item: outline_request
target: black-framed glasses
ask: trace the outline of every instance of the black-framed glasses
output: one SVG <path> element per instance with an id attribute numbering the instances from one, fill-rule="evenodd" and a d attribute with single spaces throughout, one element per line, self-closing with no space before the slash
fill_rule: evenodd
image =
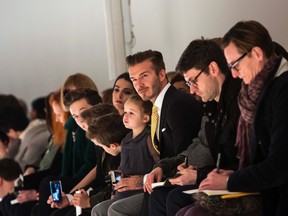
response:
<path id="1" fill-rule="evenodd" d="M 237 70 L 235 71 L 239 71 L 238 65 L 241 61 L 248 53 L 249 52 L 245 52 L 245 53 L 241 55 L 238 59 L 233 62 L 229 64 L 228 65 L 229 70 L 232 71 L 232 69 Z"/>
<path id="2" fill-rule="evenodd" d="M 197 74 L 194 79 L 187 81 L 186 84 L 188 87 L 194 86 L 198 86 L 197 81 L 197 80 L 202 73 L 206 70 L 209 65 L 209 64 Z"/>

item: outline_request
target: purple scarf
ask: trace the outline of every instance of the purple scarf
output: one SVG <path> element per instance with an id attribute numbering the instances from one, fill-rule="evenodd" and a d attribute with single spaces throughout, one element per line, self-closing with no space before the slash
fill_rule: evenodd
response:
<path id="1" fill-rule="evenodd" d="M 268 60 L 264 67 L 262 71 L 259 72 L 249 85 L 242 83 L 242 87 L 239 94 L 238 99 L 238 103 L 240 110 L 240 116 L 238 124 L 236 141 L 236 145 L 238 148 L 237 156 L 240 160 L 239 165 L 239 169 L 243 168 L 250 164 L 251 164 L 251 160 L 252 126 L 254 119 L 257 106 L 259 99 L 260 94 L 266 81 L 274 70 L 276 63 L 281 58 L 273 54 Z"/>

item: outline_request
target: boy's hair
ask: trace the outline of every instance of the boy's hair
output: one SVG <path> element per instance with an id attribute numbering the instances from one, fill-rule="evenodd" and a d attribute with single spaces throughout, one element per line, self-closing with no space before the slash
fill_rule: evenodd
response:
<path id="1" fill-rule="evenodd" d="M 96 105 L 95 105 L 89 109 L 88 109 L 84 111 L 80 114 L 81 116 L 87 123 L 89 126 L 89 122 L 90 122 L 94 119 L 106 114 L 113 113 L 117 114 L 119 113 L 117 109 L 112 105 L 110 104 L 101 103 Z"/>
<path id="2" fill-rule="evenodd" d="M 88 125 L 88 129 L 87 136 L 90 139 L 95 139 L 100 143 L 108 147 L 110 147 L 111 142 L 112 143 L 119 143 L 119 145 L 121 141 L 129 131 L 124 125 L 121 117 L 120 114 L 113 113 L 109 113 L 101 116 L 92 120 Z"/>
<path id="3" fill-rule="evenodd" d="M 101 98 L 96 90 L 94 90 L 86 88 L 81 88 L 83 89 L 78 89 L 72 90 L 67 93 L 64 98 L 64 104 L 67 110 L 69 110 L 70 106 L 76 101 L 83 99 L 86 99 L 87 103 L 91 105 L 95 105 L 102 102 L 102 98 Z"/>
<path id="4" fill-rule="evenodd" d="M 2 159 L 0 159 L 0 177 L 7 181 L 13 181 L 18 178 L 22 171 L 18 163 L 12 159 L 6 158 Z"/>
<path id="5" fill-rule="evenodd" d="M 73 87 L 77 89 L 82 88 L 87 88 L 92 89 L 98 91 L 96 84 L 93 81 L 90 77 L 82 73 L 77 73 L 67 77 L 67 79 L 66 79 L 61 87 L 61 93 L 60 91 L 61 99 L 61 104 L 64 110 L 67 111 L 69 110 L 65 110 L 66 108 L 64 104 L 64 98 L 68 91 L 69 92 L 71 88 L 72 87 Z"/>
<path id="6" fill-rule="evenodd" d="M 137 94 L 135 94 L 131 96 L 127 99 L 126 103 L 129 102 L 131 102 L 138 105 L 140 107 L 144 114 L 146 114 L 150 116 L 151 116 L 152 110 L 153 105 L 151 101 L 147 100 L 149 101 L 145 101 Z"/>

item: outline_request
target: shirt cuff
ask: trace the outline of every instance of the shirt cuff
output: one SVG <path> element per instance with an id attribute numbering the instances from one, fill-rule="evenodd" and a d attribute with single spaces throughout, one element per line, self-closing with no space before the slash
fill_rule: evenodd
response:
<path id="1" fill-rule="evenodd" d="M 67 197 L 69 201 L 69 203 L 72 201 L 73 197 L 74 196 L 70 194 L 66 194 Z"/>

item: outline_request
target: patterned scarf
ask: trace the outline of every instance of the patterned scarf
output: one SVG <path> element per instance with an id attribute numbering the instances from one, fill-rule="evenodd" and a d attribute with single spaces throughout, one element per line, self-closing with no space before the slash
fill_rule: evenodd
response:
<path id="1" fill-rule="evenodd" d="M 240 116 L 238 124 L 236 141 L 236 145 L 238 148 L 237 156 L 240 160 L 239 165 L 239 169 L 243 168 L 250 164 L 251 164 L 251 160 L 252 126 L 254 120 L 256 109 L 259 99 L 259 97 L 265 83 L 270 76 L 273 72 L 276 64 L 281 58 L 273 54 L 268 60 L 265 65 L 262 71 L 259 72 L 249 85 L 242 83 L 242 87 L 239 94 L 238 99 L 238 103 L 240 110 Z"/>

